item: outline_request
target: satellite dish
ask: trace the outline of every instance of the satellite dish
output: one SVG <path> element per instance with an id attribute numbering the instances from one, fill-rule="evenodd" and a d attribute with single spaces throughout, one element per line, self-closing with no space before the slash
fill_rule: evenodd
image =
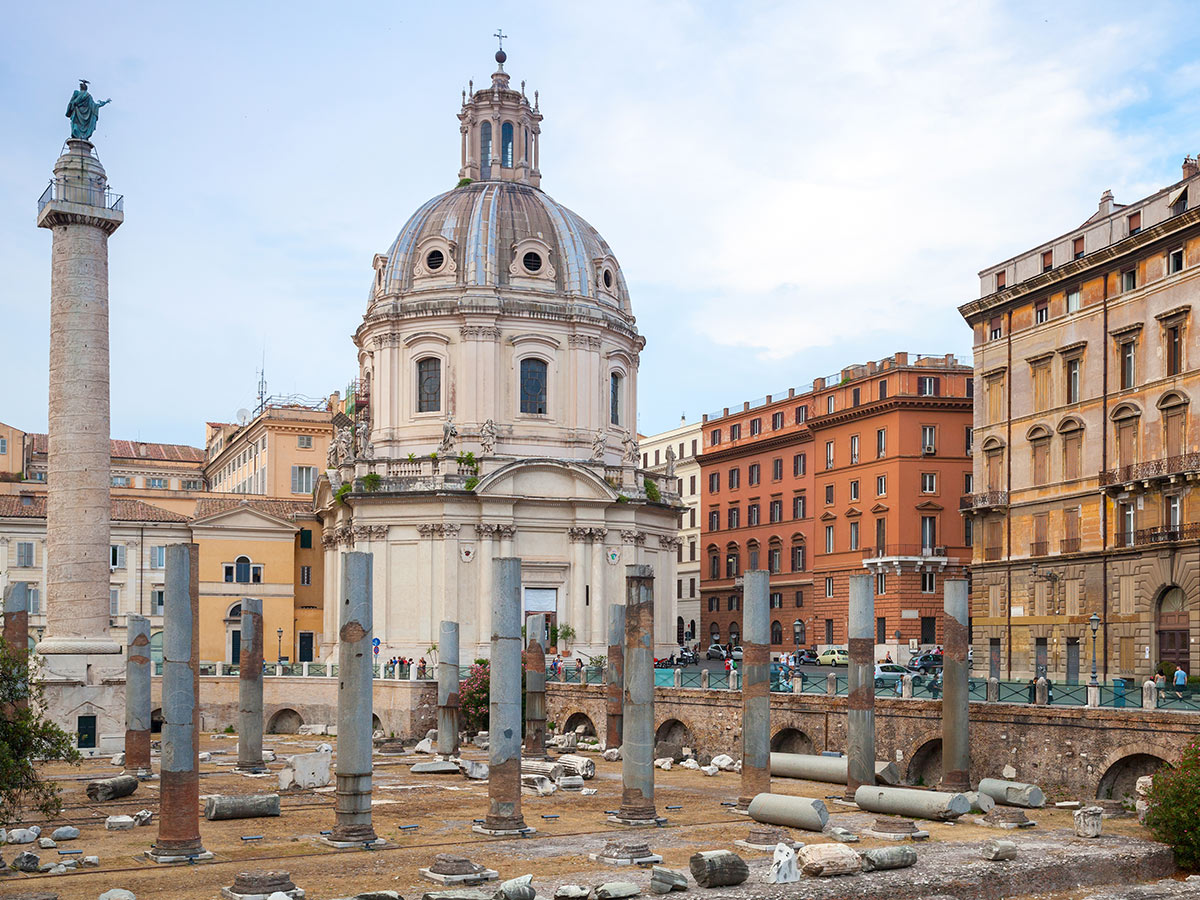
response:
<path id="1" fill-rule="evenodd" d="M 237 420 L 240 425 L 245 425 L 251 420 L 251 414 L 249 410 L 244 408 L 242 408 L 237 411 L 236 416 Z"/>

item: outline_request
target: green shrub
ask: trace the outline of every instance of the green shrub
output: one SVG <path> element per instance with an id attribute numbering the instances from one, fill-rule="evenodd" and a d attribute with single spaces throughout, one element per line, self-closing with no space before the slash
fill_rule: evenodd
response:
<path id="1" fill-rule="evenodd" d="M 472 475 L 466 480 L 465 485 L 466 490 L 473 490 L 478 485 L 480 481 L 479 477 Z"/>
<path id="2" fill-rule="evenodd" d="M 1184 750 L 1180 762 L 1174 767 L 1164 766 L 1154 775 L 1147 797 L 1149 807 L 1144 823 L 1156 838 L 1174 849 L 1177 865 L 1186 870 L 1200 869 L 1200 738 L 1195 738 Z"/>
<path id="3" fill-rule="evenodd" d="M 652 502 L 661 502 L 661 493 L 656 483 L 649 477 L 644 480 L 644 488 L 648 500 Z"/>
<path id="4" fill-rule="evenodd" d="M 462 177 L 456 185 L 456 188 L 460 188 L 468 185 L 472 183 L 472 179 L 467 177 Z"/>
<path id="5" fill-rule="evenodd" d="M 235 728 L 231 723 L 224 728 L 223 733 L 228 734 L 233 734 L 237 733 Z"/>
<path id="6" fill-rule="evenodd" d="M 342 484 L 337 491 L 335 495 L 335 498 L 338 503 L 344 503 L 344 497 L 352 492 L 352 484 L 348 482 Z"/>
<path id="7" fill-rule="evenodd" d="M 363 485 L 365 490 L 369 492 L 375 492 L 379 490 L 382 480 L 381 476 L 378 473 L 372 472 L 363 477 Z"/>

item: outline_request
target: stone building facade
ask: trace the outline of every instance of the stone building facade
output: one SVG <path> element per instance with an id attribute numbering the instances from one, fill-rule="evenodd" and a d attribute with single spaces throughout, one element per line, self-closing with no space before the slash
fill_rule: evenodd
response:
<path id="1" fill-rule="evenodd" d="M 1200 672 L 1200 515 L 1190 491 L 1200 468 L 1200 434 L 1189 404 L 1200 396 L 1200 336 L 1190 319 L 1200 284 L 1200 168 L 1189 157 L 1178 182 L 1132 204 L 1118 204 L 1106 190 L 1095 213 L 1077 228 L 981 272 L 981 298 L 959 307 L 974 333 L 976 490 L 961 503 L 976 532 L 972 597 L 976 667 L 983 658 L 998 677 L 1024 678 L 1036 672 L 1064 681 L 1089 678 L 1093 632 L 1087 619 L 1094 613 L 1100 618 L 1095 640 L 1100 677 L 1144 679 L 1160 666 Z"/>
<path id="2" fill-rule="evenodd" d="M 324 467 L 333 433 L 332 418 L 341 398 L 336 394 L 326 400 L 305 402 L 295 398 L 266 402 L 248 421 L 236 423 L 206 423 L 204 473 L 214 492 L 248 494 L 279 498 L 312 498 L 317 478 Z"/>
<path id="3" fill-rule="evenodd" d="M 537 141 L 541 118 L 537 102 L 510 85 L 501 53 L 489 86 L 465 95 L 459 114 L 463 139 L 460 185 L 428 201 L 414 213 L 386 254 L 376 255 L 367 309 L 354 338 L 365 405 L 333 418 L 337 432 L 317 492 L 317 508 L 324 527 L 326 596 L 335 596 L 342 550 L 374 552 L 375 629 L 383 655 L 427 655 L 443 619 L 459 621 L 463 657 L 487 654 L 491 632 L 492 559 L 520 556 L 524 613 L 546 612 L 557 626 L 561 649 L 587 656 L 606 652 L 607 605 L 623 601 L 626 564 L 650 564 L 656 573 L 656 644 L 664 652 L 675 646 L 675 594 L 678 517 L 676 480 L 642 470 L 636 435 L 637 370 L 644 340 L 637 331 L 625 279 L 614 254 L 592 226 L 541 191 Z M 327 606 L 323 654 L 333 653 L 337 631 L 333 604 Z"/>

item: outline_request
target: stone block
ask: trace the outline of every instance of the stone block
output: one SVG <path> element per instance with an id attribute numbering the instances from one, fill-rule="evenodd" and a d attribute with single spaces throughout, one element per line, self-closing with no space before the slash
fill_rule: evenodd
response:
<path id="1" fill-rule="evenodd" d="M 1073 812 L 1075 834 L 1080 837 L 1089 838 L 1099 837 L 1102 833 L 1103 827 L 1103 808 L 1098 806 L 1089 806 Z"/>
<path id="2" fill-rule="evenodd" d="M 631 882 L 607 882 L 598 886 L 595 891 L 596 900 L 619 900 L 630 897 L 637 896 L 640 892 L 639 886 Z"/>
<path id="3" fill-rule="evenodd" d="M 1017 852 L 1017 846 L 1014 842 L 1005 840 L 988 840 L 981 849 L 981 855 L 983 859 L 991 861 L 1006 861 L 1015 859 Z"/>
<path id="4" fill-rule="evenodd" d="M 603 751 L 601 755 L 603 759 L 610 762 L 621 760 L 621 753 L 620 748 L 615 747 L 613 748 L 609 748 Z"/>
<path id="5" fill-rule="evenodd" d="M 862 871 L 862 860 L 857 852 L 842 844 L 834 843 L 832 844 L 807 845 L 798 852 L 798 859 L 801 869 L 805 875 L 816 876 L 830 876 L 856 874 Z"/>
<path id="6" fill-rule="evenodd" d="M 910 847 L 898 847 L 871 848 L 862 853 L 862 867 L 864 871 L 870 871 L 903 868 L 914 865 L 917 860 L 917 852 Z"/>
<path id="7" fill-rule="evenodd" d="M 32 826 L 29 828 L 15 828 L 8 831 L 5 840 L 7 843 L 17 845 L 35 842 L 40 835 L 41 830 L 40 826 Z"/>
<path id="8" fill-rule="evenodd" d="M 650 890 L 656 894 L 666 894 L 672 891 L 683 891 L 688 889 L 687 877 L 682 873 L 659 866 L 653 866 L 650 884 Z"/>
<path id="9" fill-rule="evenodd" d="M 700 886 L 710 888 L 715 887 L 734 886 L 742 883 L 749 877 L 749 868 L 738 854 L 725 850 L 705 851 L 694 854 L 689 860 L 690 871 L 693 878 Z"/>
<path id="10" fill-rule="evenodd" d="M 51 836 L 55 841 L 64 841 L 77 839 L 80 835 L 79 829 L 73 826 L 62 826 L 54 830 Z"/>
<path id="11" fill-rule="evenodd" d="M 111 831 L 117 831 L 130 830 L 134 829 L 136 823 L 133 817 L 125 815 L 114 815 L 107 818 L 105 822 L 105 829 Z"/>
<path id="12" fill-rule="evenodd" d="M 139 784 L 138 779 L 132 775 L 122 775 L 113 778 L 94 781 L 88 784 L 86 790 L 89 799 L 101 802 L 125 797 L 135 792 Z"/>
<path id="13" fill-rule="evenodd" d="M 308 789 L 328 786 L 332 780 L 332 752 L 317 751 L 312 753 L 298 754 L 290 757 L 287 766 L 279 772 L 279 789 L 284 790 L 291 788 L 300 789 Z"/>
<path id="14" fill-rule="evenodd" d="M 10 866 L 18 871 L 29 873 L 37 872 L 39 868 L 39 856 L 31 851 L 23 851 L 16 856 Z"/>
<path id="15" fill-rule="evenodd" d="M 436 760 L 424 762 L 414 764 L 411 768 L 412 774 L 460 774 L 459 766 L 454 763 L 449 761 Z"/>
<path id="16" fill-rule="evenodd" d="M 565 884 L 556 888 L 554 895 L 554 900 L 585 900 L 590 894 L 590 889 L 579 885 Z"/>
<path id="17" fill-rule="evenodd" d="M 671 756 L 664 757 L 656 758 L 653 763 L 654 767 L 664 770 L 671 770 L 673 763 Z"/>
<path id="18" fill-rule="evenodd" d="M 487 780 L 489 776 L 489 767 L 487 763 L 469 760 L 458 759 L 458 766 L 463 775 L 469 779 L 474 780 Z"/>
<path id="19" fill-rule="evenodd" d="M 726 754 L 719 754 L 711 758 L 711 764 L 723 771 L 733 771 L 735 767 L 735 762 L 733 758 Z"/>
<path id="20" fill-rule="evenodd" d="M 38 837 L 38 845 L 40 849 L 55 849 L 57 846 L 56 842 L 50 838 L 44 837 Z"/>
<path id="21" fill-rule="evenodd" d="M 765 883 L 785 884 L 799 881 L 801 876 L 798 864 L 796 851 L 788 843 L 780 842 L 775 847 L 770 868 L 763 878 Z"/>
<path id="22" fill-rule="evenodd" d="M 502 882 L 494 895 L 494 900 L 535 900 L 536 892 L 532 885 L 532 875 L 528 874 Z"/>

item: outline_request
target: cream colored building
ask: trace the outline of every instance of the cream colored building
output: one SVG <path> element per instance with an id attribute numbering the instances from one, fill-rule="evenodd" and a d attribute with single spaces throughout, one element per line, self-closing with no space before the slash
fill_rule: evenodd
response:
<path id="1" fill-rule="evenodd" d="M 333 431 L 331 408 L 339 404 L 336 393 L 328 400 L 304 402 L 268 401 L 258 413 L 243 423 L 207 423 L 204 470 L 213 492 L 248 494 L 280 498 L 311 497 L 320 471 L 324 468 Z"/>
<path id="2" fill-rule="evenodd" d="M 700 466 L 698 456 L 702 444 L 700 422 L 689 424 L 684 420 L 678 427 L 655 435 L 641 437 L 639 442 L 643 469 L 665 477 L 675 477 L 680 504 L 684 507 L 679 519 L 676 581 L 675 588 L 677 605 L 675 631 L 677 641 L 690 646 L 700 640 L 701 602 L 700 524 L 701 504 Z"/>
<path id="3" fill-rule="evenodd" d="M 1093 612 L 1098 618 L 1097 659 L 1100 678 L 1144 679 L 1160 666 L 1200 672 L 1200 504 L 1192 495 L 1200 470 L 1200 430 L 1190 404 L 1200 400 L 1200 332 L 1190 318 L 1200 292 L 1200 168 L 1189 157 L 1178 182 L 1132 204 L 1119 204 L 1105 191 L 1096 212 L 1077 228 L 981 272 L 981 298 L 959 308 L 975 333 L 974 491 L 961 501 L 975 531 L 972 600 L 975 664 L 1002 678 L 1026 678 L 1034 672 L 1062 681 L 1090 679 Z"/>
<path id="4" fill-rule="evenodd" d="M 375 635 L 382 640 L 381 656 L 427 653 L 443 619 L 459 621 L 462 659 L 489 652 L 493 558 L 521 557 L 524 613 L 544 612 L 575 631 L 568 652 L 591 655 L 606 653 L 608 605 L 624 602 L 626 565 L 647 564 L 655 569 L 656 645 L 665 652 L 675 647 L 677 522 L 675 480 L 644 471 L 636 439 L 637 370 L 644 341 L 637 330 L 625 279 L 615 255 L 591 225 L 541 191 L 537 142 L 542 117 L 535 101 L 512 87 L 501 65 L 488 86 L 465 97 L 459 115 L 462 142 L 459 186 L 428 201 L 414 213 L 387 252 L 376 256 L 366 312 L 354 336 L 361 388 L 370 401 L 353 419 L 339 419 L 329 470 L 319 481 L 316 504 L 324 526 L 326 596 L 336 596 L 342 550 L 365 550 L 374 553 Z M 332 655 L 337 629 L 335 605 L 327 604 L 322 653 Z"/>

